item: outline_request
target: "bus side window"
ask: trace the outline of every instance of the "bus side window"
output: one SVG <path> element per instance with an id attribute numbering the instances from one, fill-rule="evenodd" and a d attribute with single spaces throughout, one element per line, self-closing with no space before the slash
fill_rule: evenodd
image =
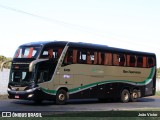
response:
<path id="1" fill-rule="evenodd" d="M 143 57 L 142 56 L 138 56 L 137 59 L 137 67 L 142 67 L 143 65 Z"/>
<path id="2" fill-rule="evenodd" d="M 125 62 L 126 60 L 125 59 L 125 55 L 123 54 L 119 54 L 119 65 L 121 66 L 125 66 Z"/>
<path id="3" fill-rule="evenodd" d="M 136 56 L 132 55 L 130 55 L 130 59 L 129 66 L 131 67 L 135 67 L 136 63 Z"/>
<path id="4" fill-rule="evenodd" d="M 79 54 L 80 52 L 76 50 L 71 51 L 73 50 L 68 50 L 64 59 L 64 63 L 67 64 L 71 64 L 72 63 L 76 64 L 77 62 L 78 60 L 79 62 Z"/>
<path id="5" fill-rule="evenodd" d="M 119 55 L 117 54 L 113 54 L 113 65 L 114 65 L 118 66 L 119 64 Z"/>
<path id="6" fill-rule="evenodd" d="M 97 52 L 94 52 L 94 64 L 97 64 Z"/>
<path id="7" fill-rule="evenodd" d="M 127 55 L 127 66 L 130 66 L 130 55 Z"/>
<path id="8" fill-rule="evenodd" d="M 73 50 L 73 63 L 76 64 L 77 62 L 77 50 Z"/>
<path id="9" fill-rule="evenodd" d="M 68 54 L 67 58 L 67 62 L 68 64 L 72 64 L 73 62 L 73 51 L 68 51 L 68 52 L 67 56 Z"/>
<path id="10" fill-rule="evenodd" d="M 147 67 L 147 57 L 143 56 L 143 66 L 144 68 Z"/>
<path id="11" fill-rule="evenodd" d="M 90 54 L 91 64 L 94 64 L 95 58 L 94 52 L 90 52 Z"/>
<path id="12" fill-rule="evenodd" d="M 87 57 L 86 52 L 81 52 L 81 58 L 82 64 L 86 64 Z"/>
<path id="13" fill-rule="evenodd" d="M 91 57 L 90 52 L 87 52 L 87 64 L 91 64 Z"/>
<path id="14" fill-rule="evenodd" d="M 46 50 L 44 51 L 43 52 L 40 58 L 48 58 L 48 51 Z"/>
<path id="15" fill-rule="evenodd" d="M 53 58 L 53 49 L 49 49 L 48 52 L 48 56 L 50 59 Z"/>
<path id="16" fill-rule="evenodd" d="M 68 60 L 67 62 L 68 55 L 68 52 L 67 52 L 64 59 L 64 63 L 67 64 Z"/>
<path id="17" fill-rule="evenodd" d="M 78 51 L 77 55 L 78 63 L 82 64 L 86 64 L 87 63 L 86 59 L 87 61 L 87 56 L 85 51 Z"/>
<path id="18" fill-rule="evenodd" d="M 77 52 L 77 63 L 81 63 L 81 58 L 80 60 L 81 53 L 78 49 Z"/>
<path id="19" fill-rule="evenodd" d="M 39 57 L 42 58 L 46 58 L 53 59 L 59 57 L 57 56 L 59 48 L 58 51 L 55 47 L 55 49 L 49 48 L 45 48 L 47 49 L 43 49 L 45 50 L 43 51 L 41 56 Z"/>
<path id="20" fill-rule="evenodd" d="M 59 58 L 62 52 L 62 48 L 59 48 L 58 50 L 58 54 L 57 58 Z"/>
<path id="21" fill-rule="evenodd" d="M 112 65 L 112 54 L 110 53 L 105 53 L 104 61 L 104 65 Z"/>
<path id="22" fill-rule="evenodd" d="M 101 52 L 98 52 L 98 57 L 97 61 L 98 59 L 98 64 L 101 64 L 102 60 L 101 56 Z"/>
<path id="23" fill-rule="evenodd" d="M 103 53 L 101 53 L 101 64 L 104 65 L 105 54 Z"/>
<path id="24" fill-rule="evenodd" d="M 65 64 L 69 64 L 73 63 L 73 51 L 72 50 L 68 50 L 65 56 L 64 61 Z"/>
<path id="25" fill-rule="evenodd" d="M 95 60 L 94 56 L 94 53 L 89 51 L 87 53 L 87 64 L 94 64 L 94 58 Z"/>
<path id="26" fill-rule="evenodd" d="M 104 65 L 104 60 L 105 54 L 102 52 L 98 52 L 98 56 L 97 61 L 99 65 Z"/>
<path id="27" fill-rule="evenodd" d="M 154 61 L 152 57 L 148 57 L 147 63 L 148 61 L 148 66 L 149 68 L 154 66 Z"/>

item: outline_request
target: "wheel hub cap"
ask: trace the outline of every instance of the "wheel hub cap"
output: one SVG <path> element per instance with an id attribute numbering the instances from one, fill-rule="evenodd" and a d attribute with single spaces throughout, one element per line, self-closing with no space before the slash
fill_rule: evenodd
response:
<path id="1" fill-rule="evenodd" d="M 63 101 L 65 98 L 64 94 L 59 94 L 59 100 Z"/>

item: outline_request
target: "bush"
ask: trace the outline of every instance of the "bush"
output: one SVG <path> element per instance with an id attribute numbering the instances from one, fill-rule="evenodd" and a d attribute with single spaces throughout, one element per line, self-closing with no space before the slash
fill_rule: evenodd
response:
<path id="1" fill-rule="evenodd" d="M 0 66 L 1 64 L 1 63 L 7 60 L 11 60 L 13 58 L 8 58 L 4 56 L 0 55 Z M 4 66 L 4 68 L 10 68 L 11 64 L 10 61 L 8 64 L 7 62 Z"/>

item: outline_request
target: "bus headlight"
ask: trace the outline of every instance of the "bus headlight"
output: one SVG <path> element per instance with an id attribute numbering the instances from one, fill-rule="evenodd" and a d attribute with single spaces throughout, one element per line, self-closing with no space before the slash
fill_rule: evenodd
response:
<path id="1" fill-rule="evenodd" d="M 32 92 L 34 90 L 32 89 L 28 89 L 30 90 L 26 90 L 26 92 Z"/>
<path id="2" fill-rule="evenodd" d="M 29 94 L 28 97 L 29 98 L 33 97 L 34 94 Z"/>

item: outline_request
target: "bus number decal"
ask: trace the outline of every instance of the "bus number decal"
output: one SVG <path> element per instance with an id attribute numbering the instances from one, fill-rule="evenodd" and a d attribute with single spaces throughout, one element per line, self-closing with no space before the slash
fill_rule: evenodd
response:
<path id="1" fill-rule="evenodd" d="M 70 75 L 64 75 L 63 77 L 67 79 L 70 78 Z"/>
<path id="2" fill-rule="evenodd" d="M 70 69 L 64 69 L 64 71 L 70 72 Z"/>

